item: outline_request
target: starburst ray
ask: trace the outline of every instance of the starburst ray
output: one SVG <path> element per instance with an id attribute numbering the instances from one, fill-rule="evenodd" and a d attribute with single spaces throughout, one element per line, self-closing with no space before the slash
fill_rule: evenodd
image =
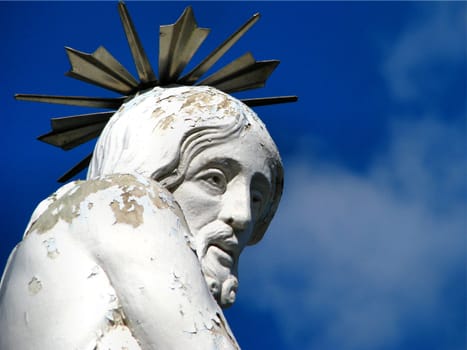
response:
<path id="1" fill-rule="evenodd" d="M 264 86 L 267 79 L 281 61 L 276 60 L 267 60 L 263 61 L 257 61 L 239 70 L 232 70 L 230 74 L 226 75 L 223 75 L 222 80 L 218 80 L 214 83 L 210 83 L 209 85 L 227 93 L 236 92 L 251 89 L 262 87 Z"/>
<path id="2" fill-rule="evenodd" d="M 58 179 L 58 182 L 63 183 L 69 180 L 86 168 L 89 164 L 91 160 L 92 156 L 92 153 L 91 153 L 83 159 Z"/>
<path id="3" fill-rule="evenodd" d="M 67 130 L 63 131 L 53 131 L 49 133 L 42 135 L 38 137 L 39 140 L 44 142 L 61 148 L 65 150 L 71 149 L 75 147 L 93 139 L 99 136 L 108 121 L 103 121 L 105 122 L 101 122 Z"/>
<path id="4" fill-rule="evenodd" d="M 101 47 L 92 54 L 87 54 L 71 48 L 65 47 L 72 69 L 66 75 L 122 94 L 128 94 L 137 87 L 138 83 L 131 76 L 122 65 L 110 55 L 105 48 Z M 110 67 L 105 63 L 111 63 Z M 131 78 L 129 80 L 128 74 Z"/>
<path id="5" fill-rule="evenodd" d="M 157 83 L 157 79 L 151 66 L 140 40 L 129 14 L 127 8 L 123 2 L 119 2 L 118 7 L 119 13 L 130 48 L 135 64 L 138 74 L 139 78 L 143 84 L 152 83 L 155 85 Z"/>
<path id="6" fill-rule="evenodd" d="M 92 55 L 98 60 L 111 69 L 113 73 L 117 75 L 120 79 L 133 87 L 137 87 L 139 83 L 138 82 L 119 61 L 114 58 L 103 46 L 100 46 Z"/>
<path id="7" fill-rule="evenodd" d="M 108 109 L 116 110 L 126 101 L 148 88 L 173 84 L 188 85 L 208 85 L 229 93 L 262 87 L 279 62 L 275 60 L 263 61 L 256 61 L 250 53 L 245 54 L 198 83 L 197 82 L 260 18 L 259 13 L 254 15 L 207 56 L 186 75 L 179 78 L 186 66 L 209 34 L 210 29 L 198 27 L 191 7 L 187 7 L 176 23 L 160 27 L 159 69 L 160 81 L 158 81 L 150 64 L 125 4 L 121 1 L 118 5 L 119 13 L 140 81 L 136 80 L 119 61 L 114 58 L 102 45 L 90 55 L 71 48 L 65 48 L 72 67 L 68 76 L 117 92 L 124 96 L 113 98 L 100 98 L 80 96 L 67 96 L 32 94 L 16 94 L 15 98 L 19 100 Z M 39 137 L 38 139 L 66 150 L 70 149 L 99 136 L 114 111 L 71 116 L 51 119 L 52 131 Z M 258 98 L 241 99 L 242 102 L 251 107 L 298 101 L 296 95 Z M 91 153 L 60 178 L 60 182 L 66 182 L 87 167 L 91 159 Z"/>
<path id="8" fill-rule="evenodd" d="M 213 86 L 226 80 L 238 73 L 254 65 L 256 61 L 250 52 L 248 52 L 224 67 L 212 74 L 202 81 L 196 85 L 208 85 Z"/>
<path id="9" fill-rule="evenodd" d="M 221 44 L 214 50 L 201 62 L 187 74 L 182 78 L 177 83 L 190 85 L 193 84 L 213 66 L 234 44 L 256 23 L 261 16 L 257 13 L 256 13 L 244 24 Z"/>
<path id="10" fill-rule="evenodd" d="M 241 101 L 247 105 L 247 106 L 252 107 L 262 106 L 275 104 L 286 103 L 295 102 L 299 99 L 298 98 L 297 96 L 277 96 L 273 97 L 254 98 L 246 99 L 241 99 Z"/>
<path id="11" fill-rule="evenodd" d="M 116 111 L 112 111 L 110 112 L 105 112 L 86 114 L 72 116 L 53 118 L 51 120 L 51 124 L 52 130 L 56 132 L 72 130 L 73 129 L 89 125 L 103 122 L 107 122 Z"/>
<path id="12" fill-rule="evenodd" d="M 124 101 L 126 97 L 114 98 L 97 98 L 77 96 L 62 96 L 52 95 L 30 94 L 16 94 L 15 97 L 18 100 L 39 102 L 57 104 L 79 106 L 86 107 L 90 107 L 112 109 L 117 109 Z"/>
<path id="13" fill-rule="evenodd" d="M 161 84 L 165 84 L 171 82 L 175 82 L 192 57 L 206 38 L 210 31 L 208 28 L 199 28 L 194 17 L 193 11 L 191 7 L 187 7 L 176 23 L 170 25 L 160 26 L 159 61 L 159 72 Z"/>

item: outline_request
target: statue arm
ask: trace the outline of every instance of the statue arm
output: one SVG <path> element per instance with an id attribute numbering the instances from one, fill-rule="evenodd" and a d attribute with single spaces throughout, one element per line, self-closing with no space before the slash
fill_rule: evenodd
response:
<path id="1" fill-rule="evenodd" d="M 170 194 L 153 182 L 146 184 L 132 180 L 132 184 L 116 181 L 115 185 L 96 192 L 88 196 L 82 207 L 93 208 L 83 217 L 89 229 L 83 231 L 89 236 L 81 237 L 81 243 L 87 245 L 98 263 L 106 273 L 117 294 L 127 325 L 143 349 L 239 349 L 221 310 L 211 295 L 202 275 L 197 258 L 188 245 L 185 236 L 189 232 L 182 215 Z"/>

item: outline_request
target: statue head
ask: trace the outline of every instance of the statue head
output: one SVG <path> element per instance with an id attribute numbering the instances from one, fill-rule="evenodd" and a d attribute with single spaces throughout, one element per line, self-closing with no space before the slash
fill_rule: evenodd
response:
<path id="1" fill-rule="evenodd" d="M 156 180 L 173 193 L 183 212 L 192 235 L 191 239 L 208 286 L 219 304 L 224 307 L 231 305 L 235 299 L 238 282 L 238 262 L 240 254 L 245 246 L 257 243 L 263 236 L 278 206 L 283 186 L 283 171 L 279 153 L 264 125 L 251 109 L 235 98 L 211 87 L 204 86 L 192 87 L 181 86 L 162 88 L 158 87 L 137 96 L 123 105 L 110 120 L 98 140 L 88 172 L 88 179 L 114 173 L 136 173 Z"/>

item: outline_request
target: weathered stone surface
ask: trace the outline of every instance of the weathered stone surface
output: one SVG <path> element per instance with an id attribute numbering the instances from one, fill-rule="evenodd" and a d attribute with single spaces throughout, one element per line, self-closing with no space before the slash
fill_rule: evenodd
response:
<path id="1" fill-rule="evenodd" d="M 41 203 L 33 214 L 23 239 L 11 255 L 0 286 L 0 349 L 7 349 L 164 349 L 239 349 L 220 308 L 234 304 L 238 286 L 238 266 L 241 253 L 246 246 L 260 240 L 276 209 L 282 189 L 282 169 L 279 154 L 264 126 L 250 109 L 232 97 L 209 87 L 154 88 L 130 100 L 111 118 L 97 144 L 87 179 L 67 184 Z"/>

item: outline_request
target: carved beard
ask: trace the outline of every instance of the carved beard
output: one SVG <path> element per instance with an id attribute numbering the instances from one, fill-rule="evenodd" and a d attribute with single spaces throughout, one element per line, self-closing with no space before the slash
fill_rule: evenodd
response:
<path id="1" fill-rule="evenodd" d="M 231 247 L 234 251 L 236 247 L 236 238 L 233 233 L 231 227 L 220 221 L 215 221 L 203 227 L 194 237 L 196 253 L 200 262 L 202 272 L 209 289 L 216 301 L 222 308 L 226 308 L 230 306 L 234 303 L 238 286 L 237 269 L 237 262 L 238 258 L 227 254 L 219 248 L 224 247 Z"/>

